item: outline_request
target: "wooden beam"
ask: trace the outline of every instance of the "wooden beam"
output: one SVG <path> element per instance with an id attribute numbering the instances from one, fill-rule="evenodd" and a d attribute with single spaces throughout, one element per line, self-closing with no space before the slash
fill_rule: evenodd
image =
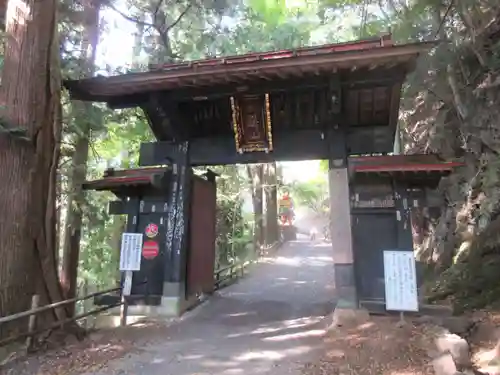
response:
<path id="1" fill-rule="evenodd" d="M 177 105 L 163 96 L 159 91 L 148 95 L 148 99 L 141 104 L 141 107 L 146 115 L 151 128 L 156 138 L 161 139 L 165 139 L 180 140 L 184 139 L 188 136 L 187 127 L 189 119 L 185 118 L 180 112 Z M 182 124 L 185 126 L 179 127 L 173 126 L 173 124 Z"/>
<path id="2" fill-rule="evenodd" d="M 233 137 L 202 138 L 190 140 L 190 160 L 192 166 L 261 163 L 280 161 L 318 160 L 328 159 L 329 151 L 329 145 L 326 134 L 320 130 L 304 130 L 273 134 L 274 149 L 271 153 L 256 152 L 237 154 Z M 355 131 L 348 133 L 346 138 L 348 149 L 351 154 L 370 153 L 388 153 L 392 151 L 392 137 L 388 136 L 381 139 L 376 139 L 377 130 L 372 130 L 368 133 L 361 131 Z M 175 143 L 168 141 L 144 143 L 141 146 L 139 165 L 148 166 L 168 164 L 169 160 L 173 160 L 175 153 Z M 382 134 L 387 133 L 387 129 L 382 129 Z"/>
<path id="3" fill-rule="evenodd" d="M 391 86 L 397 84 L 401 84 L 405 77 L 405 70 L 401 68 L 397 69 L 380 69 L 370 70 L 364 69 L 353 72 L 344 72 L 340 71 L 331 75 L 309 76 L 288 79 L 274 80 L 256 79 L 251 81 L 206 87 L 190 87 L 173 90 L 163 91 L 159 91 L 163 97 L 167 97 L 171 100 L 180 102 L 198 100 L 204 100 L 230 96 L 243 92 L 249 94 L 258 94 L 285 91 L 301 91 L 308 88 L 313 88 L 328 87 L 331 79 L 338 81 L 343 88 L 368 88 L 376 86 Z M 104 100 L 112 109 L 127 108 L 136 106 L 147 100 L 147 95 L 144 94 L 124 95 Z"/>

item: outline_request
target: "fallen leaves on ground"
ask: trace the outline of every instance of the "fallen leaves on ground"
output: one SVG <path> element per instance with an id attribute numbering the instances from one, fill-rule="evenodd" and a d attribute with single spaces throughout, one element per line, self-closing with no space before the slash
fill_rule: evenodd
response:
<path id="1" fill-rule="evenodd" d="M 414 324 L 409 318 L 405 325 L 401 325 L 398 318 L 390 317 L 372 317 L 370 321 L 354 327 L 340 327 L 328 333 L 325 339 L 325 351 L 321 359 L 305 366 L 303 375 L 433 375 L 431 360 L 428 354 L 431 347 L 431 342 L 427 335 L 423 326 Z"/>
<path id="2" fill-rule="evenodd" d="M 478 370 L 489 375 L 500 375 L 500 316 L 500 311 L 496 310 L 481 310 L 473 313 L 472 317 L 476 323 L 474 334 L 468 339 L 472 353 L 473 363 Z"/>
<path id="3" fill-rule="evenodd" d="M 9 363 L 4 368 L 0 368 L 0 375 L 74 375 L 103 367 L 108 361 L 126 356 L 127 354 L 139 352 L 141 348 L 167 336 L 167 324 L 163 322 L 151 322 L 143 321 L 124 327 L 101 330 L 90 334 L 82 341 L 73 340 L 64 346 L 45 351 L 40 351 L 30 356 L 18 359 L 15 363 Z"/>

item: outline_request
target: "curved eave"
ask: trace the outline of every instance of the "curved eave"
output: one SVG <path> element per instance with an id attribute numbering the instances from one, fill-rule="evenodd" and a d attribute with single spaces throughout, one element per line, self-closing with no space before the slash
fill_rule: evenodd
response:
<path id="1" fill-rule="evenodd" d="M 373 68 L 381 65 L 389 68 L 404 64 L 409 70 L 420 54 L 435 46 L 437 42 L 423 42 L 403 45 L 371 46 L 364 49 L 334 51 L 264 60 L 242 61 L 238 63 L 230 64 L 222 58 L 218 64 L 208 64 L 188 65 L 181 69 L 171 69 L 127 74 L 110 77 L 98 77 L 80 80 L 65 81 L 64 85 L 69 91 L 73 99 L 107 102 L 124 95 L 135 95 L 164 90 L 172 90 L 188 87 L 201 87 L 214 86 L 229 82 L 236 84 L 254 79 L 265 79 L 270 80 L 311 75 L 331 74 L 338 70 L 347 69 Z"/>

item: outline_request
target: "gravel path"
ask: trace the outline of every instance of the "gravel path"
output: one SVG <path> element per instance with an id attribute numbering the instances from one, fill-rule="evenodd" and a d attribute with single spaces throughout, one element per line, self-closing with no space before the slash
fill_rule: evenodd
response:
<path id="1" fill-rule="evenodd" d="M 322 346 L 323 323 L 322 318 L 333 309 L 333 270 L 330 244 L 312 244 L 304 239 L 283 245 L 276 256 L 255 266 L 246 278 L 214 295 L 208 302 L 188 314 L 185 318 L 168 328 L 164 341 L 144 348 L 141 352 L 122 359 L 109 362 L 105 368 L 85 375 L 109 375 L 113 374 L 130 375 L 146 374 L 151 375 L 176 375 L 271 374 L 275 375 L 299 374 L 303 364 L 311 360 Z"/>

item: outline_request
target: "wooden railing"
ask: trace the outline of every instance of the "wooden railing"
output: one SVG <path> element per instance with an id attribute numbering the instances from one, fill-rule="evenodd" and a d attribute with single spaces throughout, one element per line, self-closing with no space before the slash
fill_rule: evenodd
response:
<path id="1" fill-rule="evenodd" d="M 1 340 L 0 341 L 0 347 L 26 337 L 26 348 L 28 352 L 33 348 L 34 338 L 41 333 L 62 327 L 67 324 L 90 316 L 99 314 L 115 307 L 121 306 L 120 322 L 122 326 L 126 325 L 128 305 L 126 298 L 122 297 L 120 302 L 97 308 L 87 312 L 55 322 L 37 329 L 36 319 L 39 314 L 53 310 L 58 308 L 62 308 L 69 304 L 79 302 L 110 293 L 121 292 L 121 287 L 117 287 L 97 292 L 84 296 L 65 300 L 39 307 L 39 296 L 35 294 L 32 298 L 32 307 L 30 310 L 0 318 L 0 328 L 8 323 L 21 319 L 29 317 L 28 327 L 26 331 Z M 236 279 L 244 276 L 247 268 L 256 261 L 246 261 L 232 264 L 221 268 L 214 272 L 214 289 L 217 290 L 234 282 Z M 272 248 L 279 246 L 278 242 L 275 247 L 273 244 Z"/>
<path id="2" fill-rule="evenodd" d="M 246 268 L 253 262 L 247 261 L 245 262 L 240 262 L 229 265 L 219 269 L 214 273 L 214 278 L 215 280 L 214 285 L 214 289 L 217 290 L 234 282 L 236 279 L 244 276 Z"/>
<path id="3" fill-rule="evenodd" d="M 54 329 L 61 328 L 67 324 L 87 317 L 99 314 L 115 307 L 122 306 L 120 318 L 121 318 L 121 326 L 126 325 L 127 303 L 126 299 L 122 297 L 120 302 L 115 303 L 94 309 L 90 311 L 67 318 L 39 328 L 37 328 L 37 316 L 42 313 L 50 311 L 59 308 L 64 308 L 66 305 L 86 300 L 103 295 L 111 293 L 121 292 L 121 286 L 93 293 L 85 296 L 73 298 L 57 302 L 47 305 L 39 307 L 39 296 L 35 294 L 32 298 L 32 307 L 30 310 L 0 318 L 0 328 L 5 324 L 25 318 L 29 316 L 28 326 L 26 331 L 6 338 L 0 341 L 0 346 L 3 346 L 26 337 L 26 351 L 32 351 L 35 337 L 40 334 Z"/>
<path id="4" fill-rule="evenodd" d="M 214 272 L 214 289 L 217 290 L 223 287 L 227 286 L 232 283 L 237 279 L 244 276 L 246 270 L 249 266 L 257 261 L 257 259 L 243 262 L 239 262 L 229 265 L 223 267 Z M 258 258 L 268 256 L 273 254 L 276 250 L 282 243 L 280 240 L 272 245 L 262 249 L 260 251 L 258 254 Z"/>

